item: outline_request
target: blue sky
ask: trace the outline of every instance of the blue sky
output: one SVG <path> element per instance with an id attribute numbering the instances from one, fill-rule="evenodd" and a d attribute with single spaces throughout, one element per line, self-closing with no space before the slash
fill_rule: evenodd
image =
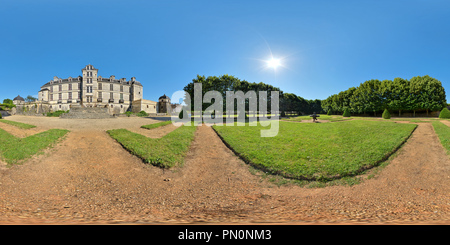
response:
<path id="1" fill-rule="evenodd" d="M 113 75 L 129 79 L 133 76 L 144 85 L 144 99 L 156 100 L 163 94 L 172 95 L 175 91 L 180 90 L 197 75 L 216 76 L 227 74 L 252 82 L 264 82 L 278 87 L 285 92 L 294 93 L 307 99 L 322 99 L 371 79 L 393 79 L 397 77 L 409 79 L 415 76 L 429 75 L 441 81 L 446 89 L 448 103 L 450 91 L 450 1 L 423 0 L 359 1 L 283 1 L 217 0 L 202 1 L 190 0 L 142 1 L 132 0 L 122 1 L 82 0 L 70 1 L 42 0 L 38 1 L 0 0 L 0 78 L 1 82 L 0 99 L 31 95 L 36 96 L 41 86 L 56 76 L 64 78 L 79 76 L 84 65 L 91 64 L 99 69 L 99 75 L 106 77 Z M 282 59 L 282 67 L 267 69 L 265 61 L 272 56 Z"/>

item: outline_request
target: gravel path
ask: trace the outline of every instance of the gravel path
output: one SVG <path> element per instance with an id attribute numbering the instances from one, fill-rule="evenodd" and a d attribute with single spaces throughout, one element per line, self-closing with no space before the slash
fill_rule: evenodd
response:
<path id="1" fill-rule="evenodd" d="M 158 121 L 142 118 L 125 118 L 98 120 L 73 120 L 53 118 L 39 118 L 14 116 L 7 119 L 37 125 L 37 129 L 64 128 L 71 130 L 65 139 L 52 149 L 47 150 L 45 154 L 31 159 L 22 165 L 9 168 L 0 168 L 0 224 L 107 223 L 158 223 L 162 222 L 177 223 L 206 222 L 239 223 L 259 222 L 280 223 L 368 223 L 450 223 L 450 161 L 429 123 L 421 123 L 408 141 L 393 160 L 376 177 L 354 186 L 334 186 L 313 189 L 290 185 L 278 187 L 255 174 L 251 174 L 248 167 L 225 146 L 210 127 L 200 125 L 183 167 L 170 170 L 165 170 L 145 164 L 135 156 L 131 155 L 106 134 L 105 129 L 124 128 L 138 132 L 141 125 L 153 123 Z M 160 137 L 174 129 L 171 125 L 153 131 L 153 137 Z"/>

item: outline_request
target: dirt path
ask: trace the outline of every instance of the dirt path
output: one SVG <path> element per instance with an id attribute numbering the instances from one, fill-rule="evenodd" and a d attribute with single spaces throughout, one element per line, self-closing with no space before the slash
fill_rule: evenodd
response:
<path id="1" fill-rule="evenodd" d="M 13 135 L 17 137 L 23 138 L 45 131 L 44 129 L 40 128 L 22 129 L 15 126 L 4 123 L 0 123 L 0 128 Z"/>
<path id="2" fill-rule="evenodd" d="M 206 222 L 242 223 L 253 222 L 335 222 L 339 223 L 360 222 L 381 223 L 404 222 L 448 222 L 450 217 L 450 161 L 429 123 L 420 124 L 408 142 L 399 152 L 397 157 L 374 178 L 352 187 L 340 186 L 312 189 L 289 185 L 278 187 L 249 172 L 249 168 L 225 146 L 211 128 L 206 126 L 199 127 L 183 167 L 168 171 L 144 164 L 140 159 L 131 155 L 107 135 L 104 130 L 126 125 L 131 129 L 147 123 L 144 119 L 123 121 L 97 122 L 95 127 L 79 122 L 83 129 L 73 130 L 66 139 L 44 155 L 34 158 L 23 165 L 0 170 L 0 223 L 109 223 Z M 71 127 L 68 121 L 41 122 L 52 127 L 62 126 Z M 23 122 L 25 118 L 14 118 Z"/>

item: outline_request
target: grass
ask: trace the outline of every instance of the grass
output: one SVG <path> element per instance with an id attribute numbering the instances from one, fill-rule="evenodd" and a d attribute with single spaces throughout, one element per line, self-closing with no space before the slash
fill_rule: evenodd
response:
<path id="1" fill-rule="evenodd" d="M 66 134 L 69 130 L 52 129 L 26 138 L 22 138 L 16 137 L 12 135 L 1 129 L 0 130 L 0 155 L 3 161 L 9 164 L 18 164 L 34 155 L 40 152 L 44 149 L 52 146 Z"/>
<path id="2" fill-rule="evenodd" d="M 69 113 L 69 110 L 65 111 L 61 110 L 57 110 L 59 111 L 51 112 L 46 113 L 46 116 L 49 117 L 58 117 L 63 114 L 68 113 Z"/>
<path id="3" fill-rule="evenodd" d="M 447 150 L 447 154 L 450 154 L 450 127 L 449 127 L 441 122 L 439 121 L 433 121 L 432 124 L 436 133 L 438 136 L 443 147 Z"/>
<path id="4" fill-rule="evenodd" d="M 172 121 L 168 120 L 170 121 L 165 121 L 157 123 L 146 125 L 141 126 L 141 128 L 148 129 L 152 129 L 157 128 L 162 126 L 167 125 L 172 123 Z"/>
<path id="5" fill-rule="evenodd" d="M 253 166 L 266 172 L 294 179 L 328 181 L 349 176 L 355 176 L 370 168 L 378 165 L 385 160 L 405 142 L 418 125 L 412 124 L 397 124 L 392 122 L 354 120 L 337 123 L 311 124 L 295 124 L 281 121 L 277 137 L 265 138 L 260 137 L 260 130 L 265 129 L 261 126 L 231 127 L 217 126 L 213 127 L 224 141 L 242 158 Z"/>
<path id="6" fill-rule="evenodd" d="M 331 116 L 323 114 L 320 114 L 318 118 L 317 118 L 319 122 L 322 120 L 326 120 L 332 122 L 340 121 L 351 120 L 352 118 L 353 117 L 345 118 L 343 116 L 333 115 Z M 303 120 L 312 120 L 312 117 L 308 116 L 310 115 L 307 115 L 303 116 L 291 117 L 287 119 L 282 119 L 286 121 L 291 121 L 300 122 Z"/>
<path id="7" fill-rule="evenodd" d="M 189 149 L 190 145 L 194 138 L 196 127 L 190 126 L 180 126 L 180 127 L 161 138 L 155 139 L 131 132 L 125 129 L 119 129 L 107 131 L 110 136 L 121 144 L 122 146 L 133 154 L 141 158 L 145 162 L 163 168 L 171 168 L 176 166 L 180 166 L 183 164 L 185 155 Z"/>
<path id="8" fill-rule="evenodd" d="M 0 119 L 0 122 L 8 124 L 14 126 L 24 129 L 28 129 L 35 128 L 36 126 L 28 124 L 12 121 L 2 119 L 1 121 Z"/>

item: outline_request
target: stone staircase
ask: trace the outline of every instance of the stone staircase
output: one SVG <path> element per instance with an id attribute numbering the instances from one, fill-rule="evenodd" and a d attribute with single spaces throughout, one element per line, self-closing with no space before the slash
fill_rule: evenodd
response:
<path id="1" fill-rule="evenodd" d="M 111 115 L 106 107 L 90 107 L 76 106 L 72 106 L 70 109 L 69 113 L 62 114 L 59 118 L 66 119 L 99 119 L 116 118 L 115 116 Z"/>

